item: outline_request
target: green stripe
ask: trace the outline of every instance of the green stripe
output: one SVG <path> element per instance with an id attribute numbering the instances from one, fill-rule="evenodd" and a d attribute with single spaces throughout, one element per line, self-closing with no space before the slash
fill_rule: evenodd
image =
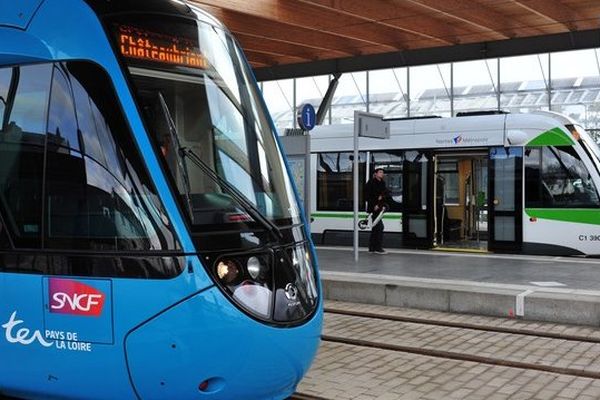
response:
<path id="1" fill-rule="evenodd" d="M 527 145 L 531 147 L 552 146 L 570 145 L 574 145 L 575 143 L 572 138 L 568 135 L 560 127 L 556 127 L 539 135 L 530 141 Z"/>
<path id="2" fill-rule="evenodd" d="M 600 209 L 535 209 L 529 208 L 525 210 L 527 216 L 543 219 L 567 222 L 580 223 L 596 225 L 600 225 Z"/>
<path id="3" fill-rule="evenodd" d="M 311 217 L 315 218 L 332 218 L 345 219 L 349 219 L 353 218 L 353 212 L 316 212 L 311 214 Z M 384 215 L 383 220 L 399 220 L 403 217 L 401 213 L 389 213 Z M 367 213 L 363 212 L 359 212 L 359 218 L 363 219 L 367 217 Z"/>

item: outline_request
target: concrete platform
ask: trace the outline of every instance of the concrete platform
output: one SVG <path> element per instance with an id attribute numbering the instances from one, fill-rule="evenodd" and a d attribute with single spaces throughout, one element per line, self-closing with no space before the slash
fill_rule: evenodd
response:
<path id="1" fill-rule="evenodd" d="M 373 304 L 527 319 L 551 322 L 600 326 L 600 260 L 575 258 L 481 254 L 444 253 L 432 251 L 395 250 L 386 255 L 378 255 L 361 252 L 358 265 L 353 262 L 353 254 L 350 248 L 317 248 L 325 299 Z"/>

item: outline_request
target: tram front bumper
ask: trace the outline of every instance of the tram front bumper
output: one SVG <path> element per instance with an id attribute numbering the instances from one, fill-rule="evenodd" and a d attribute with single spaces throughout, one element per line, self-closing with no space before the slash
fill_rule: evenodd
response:
<path id="1" fill-rule="evenodd" d="M 169 309 L 128 334 L 125 340 L 126 355 L 132 383 L 139 397 L 145 399 L 186 398 L 225 399 L 282 399 L 290 395 L 309 368 L 318 348 L 322 324 L 322 308 L 304 325 L 288 328 L 272 327 L 251 319 L 230 303 L 215 286 Z"/>

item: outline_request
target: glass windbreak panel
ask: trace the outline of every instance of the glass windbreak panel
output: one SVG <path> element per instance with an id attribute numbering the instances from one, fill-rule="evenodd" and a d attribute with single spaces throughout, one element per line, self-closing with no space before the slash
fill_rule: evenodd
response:
<path id="1" fill-rule="evenodd" d="M 451 79 L 450 64 L 438 64 L 415 67 L 410 67 L 410 116 L 437 115 L 446 117 L 450 117 L 451 109 Z"/>
<path id="2" fill-rule="evenodd" d="M 61 74 L 55 73 L 52 88 L 61 91 L 60 97 L 52 93 L 53 99 L 61 98 L 50 110 L 58 115 L 71 117 L 71 113 L 78 115 L 79 128 L 84 146 L 79 146 L 78 141 L 62 141 L 59 146 L 48 146 L 46 157 L 46 193 L 45 244 L 47 248 L 127 251 L 176 250 L 180 248 L 164 210 L 150 181 L 119 106 L 110 81 L 106 73 L 93 63 L 73 62 L 60 66 Z M 63 125 L 66 117 L 56 118 L 57 123 Z"/>
<path id="3" fill-rule="evenodd" d="M 394 68 L 390 69 L 369 71 L 369 112 L 383 115 L 387 118 L 408 117 L 408 68 Z"/>
<path id="4" fill-rule="evenodd" d="M 453 107 L 454 113 L 475 111 L 482 110 L 494 110 L 499 108 L 498 99 L 498 59 L 486 59 L 480 60 L 454 63 L 453 68 Z"/>
<path id="5" fill-rule="evenodd" d="M 500 60 L 500 89 L 501 95 L 500 108 L 512 112 L 530 112 L 534 110 L 548 110 L 549 106 L 548 96 L 549 80 L 549 54 L 532 55 L 502 58 Z"/>
<path id="6" fill-rule="evenodd" d="M 597 105 L 600 92 L 600 78 L 598 74 L 598 60 L 600 56 L 598 48 L 554 53 L 550 54 L 552 79 L 552 110 L 566 115 L 574 119 L 587 128 L 600 128 L 600 110 Z"/>
<path id="7" fill-rule="evenodd" d="M 287 80 L 280 80 L 263 82 L 263 94 L 265 102 L 272 117 L 276 127 L 281 134 L 283 134 L 286 128 L 293 128 L 295 115 L 294 110 L 294 98 L 293 79 L 289 79 Z"/>
<path id="8" fill-rule="evenodd" d="M 252 221 L 259 213 L 269 221 L 282 225 L 300 222 L 298 208 L 288 175 L 271 126 L 263 108 L 254 82 L 232 37 L 219 29 L 207 24 L 177 20 L 171 25 L 168 20 L 149 19 L 152 31 L 171 32 L 170 40 L 185 41 L 202 61 L 196 66 L 125 57 L 130 65 L 137 97 L 148 127 L 163 163 L 179 193 L 183 210 L 190 216 L 194 229 L 222 229 L 229 224 Z M 138 34 L 152 38 L 159 34 L 151 34 L 143 29 L 144 18 L 136 20 Z"/>
<path id="9" fill-rule="evenodd" d="M 324 211 L 353 211 L 353 152 L 341 152 L 339 153 L 319 153 L 317 156 L 317 210 Z M 366 165 L 365 161 L 366 153 L 359 153 L 359 182 L 365 182 Z M 359 190 L 359 204 L 364 204 L 364 195 L 363 190 Z"/>
<path id="10" fill-rule="evenodd" d="M 541 181 L 542 191 L 548 191 L 548 203 L 544 203 L 544 207 L 557 208 L 590 207 L 599 207 L 599 202 L 598 191 L 588 170 L 573 147 L 569 146 L 553 147 L 543 147 L 542 158 L 542 177 Z"/>
<path id="11" fill-rule="evenodd" d="M 42 184 L 46 123 L 52 71 L 52 64 L 45 64 L 0 69 L 0 95 L 4 98 L 1 102 L 4 110 L 0 135 L 0 205 L 5 223 L 11 232 L 14 244 L 18 247 L 37 248 L 41 247 L 42 213 Z"/>
<path id="12" fill-rule="evenodd" d="M 298 109 L 304 104 L 308 103 L 312 105 L 316 111 L 318 110 L 329 85 L 329 75 L 323 75 L 321 76 L 315 76 L 296 79 L 296 105 Z M 329 122 L 329 118 L 326 117 L 323 122 L 327 125 Z"/>
<path id="13" fill-rule="evenodd" d="M 402 212 L 403 180 L 402 176 L 403 166 L 403 153 L 400 151 L 393 151 L 391 152 L 371 152 L 370 155 L 371 159 L 369 168 L 372 172 L 379 168 L 383 168 L 385 174 L 384 178 L 389 194 L 389 198 L 388 202 L 390 207 L 389 211 L 394 212 Z"/>
<path id="14" fill-rule="evenodd" d="M 333 97 L 331 107 L 331 116 L 332 124 L 343 123 L 353 123 L 355 110 L 363 111 L 367 111 L 367 87 L 366 72 L 343 73 L 339 80 L 338 86 Z"/>

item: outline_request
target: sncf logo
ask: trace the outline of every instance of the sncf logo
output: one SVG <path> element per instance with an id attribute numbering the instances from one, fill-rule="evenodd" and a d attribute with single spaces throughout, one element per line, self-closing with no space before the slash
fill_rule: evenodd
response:
<path id="1" fill-rule="evenodd" d="M 104 293 L 90 286 L 74 280 L 62 279 L 55 279 L 51 278 L 49 281 L 50 313 L 58 313 L 91 316 L 98 316 L 102 313 L 105 297 Z"/>
<path id="2" fill-rule="evenodd" d="M 463 138 L 460 134 L 459 136 L 454 137 L 452 140 L 454 144 L 459 144 L 463 142 Z"/>

